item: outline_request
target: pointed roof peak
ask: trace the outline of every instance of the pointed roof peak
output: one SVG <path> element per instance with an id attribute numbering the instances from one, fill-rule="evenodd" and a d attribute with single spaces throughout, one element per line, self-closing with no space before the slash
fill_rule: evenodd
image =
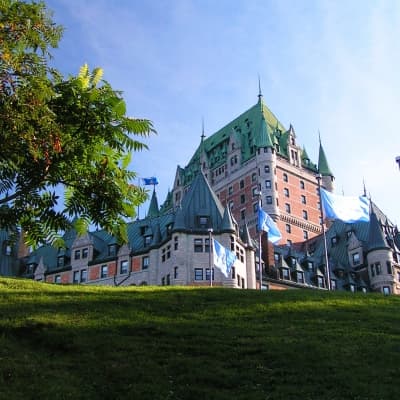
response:
<path id="1" fill-rule="evenodd" d="M 389 248 L 385 238 L 384 233 L 381 228 L 381 224 L 374 210 L 371 207 L 370 217 L 368 237 L 368 251 L 371 251 L 384 248 Z"/>
<path id="2" fill-rule="evenodd" d="M 221 230 L 226 232 L 230 232 L 234 233 L 235 231 L 235 226 L 229 207 L 225 207 L 224 213 L 221 226 Z"/>
<path id="3" fill-rule="evenodd" d="M 319 150 L 318 169 L 319 173 L 323 176 L 334 176 L 330 169 L 325 152 L 322 145 L 320 133 L 318 130 L 319 136 Z"/>
<path id="4" fill-rule="evenodd" d="M 153 218 L 154 217 L 158 217 L 159 215 L 159 211 L 158 202 L 155 189 L 154 187 L 150 203 L 148 212 L 147 217 Z"/>

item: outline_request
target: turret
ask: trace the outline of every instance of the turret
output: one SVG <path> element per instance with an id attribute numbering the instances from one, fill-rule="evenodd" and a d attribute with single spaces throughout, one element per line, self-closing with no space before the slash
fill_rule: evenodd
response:
<path id="1" fill-rule="evenodd" d="M 373 290 L 382 292 L 386 294 L 393 293 L 394 286 L 393 267 L 393 256 L 392 251 L 386 240 L 385 236 L 381 228 L 381 225 L 376 214 L 372 209 L 370 216 L 368 239 L 367 255 L 368 273 L 371 284 Z"/>

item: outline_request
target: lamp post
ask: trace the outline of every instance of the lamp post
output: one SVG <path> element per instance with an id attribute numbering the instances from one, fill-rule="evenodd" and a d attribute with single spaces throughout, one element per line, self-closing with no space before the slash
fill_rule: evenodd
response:
<path id="1" fill-rule="evenodd" d="M 260 290 L 262 290 L 262 232 L 263 232 L 260 227 L 261 226 L 258 226 L 259 240 L 259 274 Z M 262 204 L 262 194 L 261 189 L 259 193 L 259 199 L 258 206 L 261 210 Z"/>
<path id="2" fill-rule="evenodd" d="M 321 185 L 322 175 L 318 174 L 316 177 L 318 184 L 318 189 L 320 205 L 320 210 L 321 226 L 323 235 L 324 247 L 324 252 L 326 269 L 327 289 L 331 290 L 330 274 L 329 259 L 328 261 L 327 244 L 326 235 L 324 223 L 324 219 L 322 202 L 321 197 Z"/>
<path id="3" fill-rule="evenodd" d="M 396 158 L 396 162 L 398 165 L 400 170 L 400 156 L 397 156 Z"/>
<path id="4" fill-rule="evenodd" d="M 213 281 L 212 272 L 213 268 L 212 255 L 213 248 L 212 237 L 213 229 L 211 228 L 208 229 L 209 237 L 209 262 L 210 280 L 210 287 L 214 286 L 213 285 Z"/>

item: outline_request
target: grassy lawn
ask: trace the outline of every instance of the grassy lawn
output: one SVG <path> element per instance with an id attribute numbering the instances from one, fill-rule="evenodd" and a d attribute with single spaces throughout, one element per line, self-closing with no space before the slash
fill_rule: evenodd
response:
<path id="1" fill-rule="evenodd" d="M 20 280 L 0 279 L 0 399 L 247 399 L 394 399 L 400 395 L 400 297 L 371 294 L 329 293 L 318 291 L 246 291 L 216 288 L 184 288 L 168 287 L 112 288 L 50 285 Z"/>

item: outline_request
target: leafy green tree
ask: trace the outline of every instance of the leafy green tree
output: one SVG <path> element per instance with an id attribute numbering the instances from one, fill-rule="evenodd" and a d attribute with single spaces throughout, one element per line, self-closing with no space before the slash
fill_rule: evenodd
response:
<path id="1" fill-rule="evenodd" d="M 89 224 L 96 224 L 116 235 L 122 241 L 126 240 L 126 218 L 134 216 L 136 207 L 146 199 L 146 192 L 141 188 L 132 184 L 135 174 L 129 167 L 132 152 L 148 148 L 135 137 L 145 137 L 155 131 L 149 120 L 131 118 L 126 115 L 126 106 L 121 94 L 102 79 L 102 70 L 98 68 L 91 72 L 85 64 L 76 77 L 63 78 L 59 72 L 51 68 L 49 64 L 51 57 L 49 50 L 57 46 L 62 34 L 62 28 L 53 23 L 50 13 L 43 2 L 29 3 L 18 0 L 0 0 L 0 228 L 23 230 L 28 244 L 35 245 L 45 242 L 59 245 L 62 232 L 71 227 L 72 221 L 77 232 L 83 232 Z"/>

